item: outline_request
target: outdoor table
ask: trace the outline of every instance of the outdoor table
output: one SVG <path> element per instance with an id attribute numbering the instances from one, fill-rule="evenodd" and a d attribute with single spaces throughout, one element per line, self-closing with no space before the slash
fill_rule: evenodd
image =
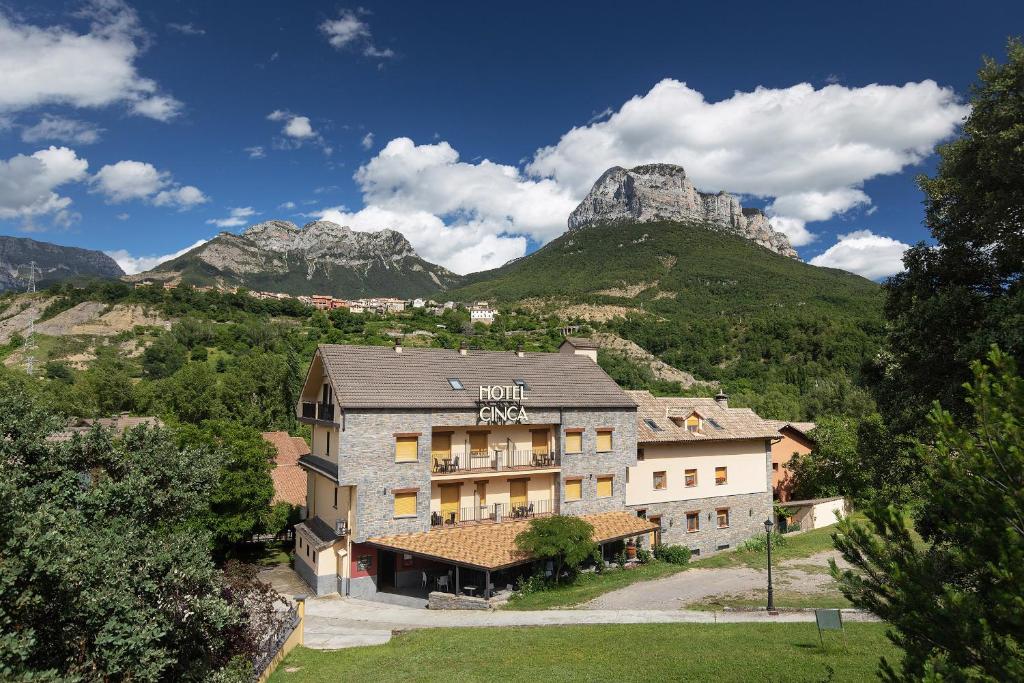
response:
<path id="1" fill-rule="evenodd" d="M 442 458 L 443 466 L 443 471 L 448 473 L 451 469 L 452 458 Z"/>
<path id="2" fill-rule="evenodd" d="M 477 588 L 476 586 L 470 585 L 466 585 L 462 587 L 468 594 L 472 598 L 473 594 Z"/>

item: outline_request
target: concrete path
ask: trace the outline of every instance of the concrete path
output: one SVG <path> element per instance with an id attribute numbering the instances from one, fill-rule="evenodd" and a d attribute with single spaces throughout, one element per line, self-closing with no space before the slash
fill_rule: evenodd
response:
<path id="1" fill-rule="evenodd" d="M 746 622 L 794 623 L 815 621 L 813 612 L 784 612 L 775 616 L 762 612 L 712 612 L 671 609 L 587 610 L 503 611 L 434 611 L 339 597 L 326 597 L 308 600 L 306 604 L 305 645 L 315 649 L 335 649 L 388 642 L 392 632 L 423 628 L 551 626 L 589 624 L 700 623 L 706 624 Z M 872 615 L 844 610 L 844 620 L 849 621 L 877 621 Z"/>
<path id="2" fill-rule="evenodd" d="M 591 610 L 622 609 L 677 609 L 718 596 L 739 596 L 763 593 L 767 583 L 766 570 L 746 567 L 711 569 L 693 569 L 661 579 L 637 583 L 603 595 L 581 606 L 581 608 Z M 785 561 L 773 569 L 773 582 L 776 589 L 812 595 L 836 590 L 832 578 L 826 571 L 829 559 L 835 559 L 841 567 L 847 566 L 836 551 L 827 551 L 804 558 Z"/>

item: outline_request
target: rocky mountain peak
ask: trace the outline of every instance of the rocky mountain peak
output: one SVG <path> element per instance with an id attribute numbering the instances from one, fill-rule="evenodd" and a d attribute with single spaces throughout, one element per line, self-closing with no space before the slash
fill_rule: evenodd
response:
<path id="1" fill-rule="evenodd" d="M 574 230 L 600 223 L 622 221 L 642 223 L 662 221 L 699 222 L 718 227 L 751 240 L 775 253 L 795 258 L 799 257 L 786 236 L 775 231 L 762 211 L 755 208 L 743 208 L 736 197 L 724 191 L 713 193 L 700 192 L 687 176 L 683 167 L 671 164 L 655 163 L 630 168 L 612 167 L 601 175 L 588 194 L 568 218 L 568 228 Z"/>

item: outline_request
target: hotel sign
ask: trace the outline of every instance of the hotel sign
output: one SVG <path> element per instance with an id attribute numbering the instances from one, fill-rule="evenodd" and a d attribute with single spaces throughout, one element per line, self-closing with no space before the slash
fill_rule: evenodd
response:
<path id="1" fill-rule="evenodd" d="M 478 416 L 481 424 L 521 424 L 528 422 L 528 416 L 521 402 L 525 399 L 526 390 L 524 386 L 516 385 L 502 386 L 480 386 L 478 402 L 479 408 Z"/>

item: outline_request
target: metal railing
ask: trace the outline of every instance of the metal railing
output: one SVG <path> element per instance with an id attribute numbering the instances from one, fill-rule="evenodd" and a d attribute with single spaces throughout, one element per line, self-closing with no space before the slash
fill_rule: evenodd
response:
<path id="1" fill-rule="evenodd" d="M 433 453 L 431 469 L 434 474 L 447 474 L 463 472 L 517 470 L 560 466 L 560 455 L 552 451 L 527 449 L 510 451 L 492 449 L 485 451 L 471 451 L 467 453 L 448 455 Z"/>
<path id="2" fill-rule="evenodd" d="M 335 405 L 330 403 L 308 401 L 301 404 L 301 417 L 304 419 L 317 419 L 327 421 L 334 421 Z"/>
<path id="3" fill-rule="evenodd" d="M 551 499 L 530 501 L 511 505 L 501 503 L 461 508 L 457 511 L 431 512 L 431 527 L 436 528 L 460 526 L 483 523 L 498 523 L 504 521 L 512 521 L 550 515 L 554 513 L 554 504 Z"/>

